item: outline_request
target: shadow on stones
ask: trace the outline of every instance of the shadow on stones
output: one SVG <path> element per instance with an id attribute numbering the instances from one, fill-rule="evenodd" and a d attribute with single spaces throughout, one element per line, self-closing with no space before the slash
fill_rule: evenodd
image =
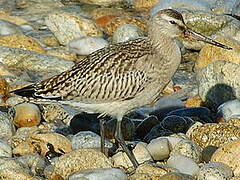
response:
<path id="1" fill-rule="evenodd" d="M 209 89 L 208 93 L 207 91 L 206 99 L 203 106 L 206 106 L 214 112 L 216 112 L 219 105 L 220 105 L 230 100 L 232 100 L 236 99 L 236 95 L 235 91 L 231 86 L 224 84 L 216 84 L 216 85 Z"/>

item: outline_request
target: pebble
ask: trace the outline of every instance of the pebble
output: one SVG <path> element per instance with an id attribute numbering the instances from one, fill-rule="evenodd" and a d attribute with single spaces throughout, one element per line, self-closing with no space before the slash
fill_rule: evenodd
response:
<path id="1" fill-rule="evenodd" d="M 224 145 L 216 150 L 213 154 L 211 158 L 211 161 L 215 162 L 219 162 L 224 164 L 228 166 L 232 169 L 234 176 L 240 176 L 240 166 L 239 162 L 240 156 L 240 140 L 236 140 Z"/>
<path id="2" fill-rule="evenodd" d="M 214 153 L 218 148 L 219 147 L 213 146 L 209 145 L 211 146 L 207 146 L 203 148 L 202 153 L 202 158 L 203 162 L 209 162 L 210 161 L 212 156 Z"/>
<path id="3" fill-rule="evenodd" d="M 84 148 L 94 148 L 96 149 L 101 148 L 101 137 L 97 134 L 93 132 L 89 131 L 80 131 L 80 132 L 76 134 L 73 136 L 71 142 L 73 151 L 74 150 Z M 112 143 L 106 140 L 105 141 L 105 147 L 111 148 L 113 145 Z"/>
<path id="4" fill-rule="evenodd" d="M 224 118 L 226 120 L 224 121 L 229 121 L 230 119 L 239 118 L 240 116 L 240 100 L 236 99 L 234 100 L 228 101 L 222 104 L 218 107 L 218 111 L 217 113 L 219 116 Z"/>
<path id="5" fill-rule="evenodd" d="M 232 141 L 240 138 L 240 128 L 235 126 L 230 125 L 226 123 L 222 123 L 218 124 L 214 123 L 209 123 L 201 125 L 196 124 L 191 127 L 186 134 L 192 141 L 196 143 L 201 147 L 205 147 L 210 145 L 219 147 L 227 143 L 232 142 Z"/>
<path id="6" fill-rule="evenodd" d="M 37 105 L 36 105 L 32 103 L 24 103 L 20 104 L 17 104 L 17 105 L 13 107 L 13 109 L 9 111 L 14 111 L 14 115 L 13 120 L 14 125 L 18 127 L 23 127 L 36 126 L 40 124 L 41 118 L 41 113 Z"/>
<path id="7" fill-rule="evenodd" d="M 136 25 L 130 24 L 124 24 L 120 26 L 114 31 L 112 39 L 113 43 L 119 43 L 127 41 L 136 39 L 144 36 L 144 34 L 140 28 Z"/>
<path id="8" fill-rule="evenodd" d="M 112 168 L 112 164 L 110 160 L 102 153 L 93 149 L 79 149 L 70 152 L 59 157 L 52 166 L 47 168 L 44 173 L 48 179 L 59 177 L 63 178 L 67 178 L 70 174 L 83 170 L 93 169 L 102 168 Z"/>
<path id="9" fill-rule="evenodd" d="M 71 175 L 70 175 L 68 179 L 71 180 L 87 179 L 90 180 L 107 180 L 105 179 L 114 180 L 126 180 L 128 179 L 127 176 L 123 170 L 114 168 L 100 168 L 102 169 L 85 170 L 77 172 Z"/>
<path id="10" fill-rule="evenodd" d="M 147 144 L 142 142 L 139 142 L 132 151 L 137 160 L 139 164 L 141 164 L 148 161 L 152 161 L 152 158 L 147 148 Z M 131 168 L 133 166 L 130 160 L 126 154 L 125 152 L 118 152 L 118 153 L 112 156 L 113 161 L 114 163 L 114 167 L 123 167 L 127 169 L 127 168 Z"/>
<path id="11" fill-rule="evenodd" d="M 156 0 L 147 0 L 149 1 L 141 0 L 135 0 L 131 3 L 133 3 L 133 7 L 138 10 L 148 10 L 150 9 L 160 1 Z"/>
<path id="12" fill-rule="evenodd" d="M 15 129 L 14 125 L 12 123 L 11 118 L 8 114 L 4 112 L 0 112 L 0 137 L 6 139 L 8 139 L 12 137 L 16 130 Z"/>
<path id="13" fill-rule="evenodd" d="M 68 13 L 61 12 L 57 12 L 48 15 L 45 20 L 45 22 L 48 27 L 54 34 L 58 40 L 61 44 L 66 45 L 71 41 L 78 38 L 86 36 L 95 36 L 99 37 L 103 36 L 101 31 L 92 20 L 88 19 Z"/>
<path id="14" fill-rule="evenodd" d="M 49 77 L 58 74 L 71 68 L 74 64 L 74 63 L 68 60 L 60 58 L 54 56 L 50 56 L 45 54 L 39 54 L 32 51 L 29 51 L 20 49 L 5 47 L 0 47 L 0 58 L 2 63 L 6 68 L 10 70 L 10 69 L 15 71 L 15 73 L 19 73 L 18 78 L 25 71 L 27 71 L 29 76 L 30 75 L 31 75 L 33 79 L 38 79 L 41 77 Z"/>
<path id="15" fill-rule="evenodd" d="M 207 106 L 212 108 L 213 110 L 217 110 L 218 106 L 230 100 L 237 99 L 235 98 L 240 98 L 240 87 L 239 89 L 240 80 L 236 77 L 240 77 L 240 65 L 233 63 L 221 60 L 213 62 L 206 67 L 199 70 L 196 77 L 198 82 L 199 82 L 199 94 Z"/>
<path id="16" fill-rule="evenodd" d="M 179 154 L 187 157 L 195 161 L 197 164 L 201 162 L 202 160 L 202 149 L 196 144 L 189 140 L 181 140 L 180 142 L 175 145 L 171 151 L 170 156 Z"/>
<path id="17" fill-rule="evenodd" d="M 151 155 L 153 159 L 158 161 L 159 160 L 163 160 L 169 157 L 170 151 L 170 147 L 169 142 L 167 138 L 159 138 L 151 140 L 149 144 L 147 145 L 147 149 Z"/>
<path id="18" fill-rule="evenodd" d="M 152 128 L 156 125 L 160 123 L 160 122 L 157 118 L 157 117 L 152 115 L 152 116 L 147 117 L 138 124 L 136 128 L 136 137 L 140 137 L 138 138 L 143 139 Z"/>
<path id="19" fill-rule="evenodd" d="M 0 178 L 2 179 L 11 180 L 9 179 L 20 180 L 39 180 L 39 178 L 37 177 L 32 176 L 31 174 L 26 172 L 25 169 L 16 169 L 10 168 L 8 169 L 4 169 L 4 171 L 0 171 Z"/>
<path id="20" fill-rule="evenodd" d="M 4 102 L 10 97 L 10 91 L 9 93 L 10 87 L 8 83 L 4 78 L 0 77 L 0 103 L 1 101 Z"/>
<path id="21" fill-rule="evenodd" d="M 70 51 L 72 51 L 77 54 L 80 55 L 88 55 L 98 50 L 108 46 L 109 44 L 106 40 L 100 37 L 94 37 L 86 36 L 84 37 L 80 37 L 82 38 L 75 39 L 69 42 L 68 46 Z"/>
<path id="22" fill-rule="evenodd" d="M 121 3 L 125 2 L 122 0 L 89 0 L 91 1 L 87 0 L 78 0 L 78 2 L 85 3 L 96 4 L 97 5 L 104 6 L 108 6 Z"/>
<path id="23" fill-rule="evenodd" d="M 170 115 L 166 117 L 161 122 L 162 127 L 173 132 L 174 133 L 181 133 L 179 132 L 185 133 L 191 125 L 193 122 L 194 121 L 189 118 L 185 118 L 180 116 L 174 115 Z"/>
<path id="24" fill-rule="evenodd" d="M 21 28 L 17 25 L 8 21 L 4 20 L 0 20 L 0 36 L 3 36 L 13 34 L 22 34 L 22 32 Z"/>
<path id="25" fill-rule="evenodd" d="M 16 159 L 17 162 L 21 163 L 22 166 L 26 167 L 30 167 L 30 172 L 35 175 L 37 176 L 38 175 L 43 176 L 44 174 L 44 170 L 47 165 L 47 163 L 46 159 L 42 156 L 38 155 L 40 154 L 33 153 L 31 154 L 29 154 L 21 156 Z"/>
<path id="26" fill-rule="evenodd" d="M 137 169 L 136 168 L 135 174 L 142 174 L 149 175 L 147 176 L 151 178 L 149 179 L 160 179 L 160 177 L 161 177 L 167 173 L 172 172 L 176 172 L 177 170 L 166 165 L 154 166 L 150 164 L 140 164 Z"/>
<path id="27" fill-rule="evenodd" d="M 45 121 L 50 123 L 51 122 L 60 121 L 67 125 L 70 125 L 71 121 L 75 115 L 76 115 L 80 112 L 69 106 L 62 105 L 61 103 L 55 102 L 41 102 L 40 101 L 39 106 L 41 110 L 41 114 L 43 118 Z"/>
<path id="28" fill-rule="evenodd" d="M 46 51 L 37 41 L 30 37 L 26 36 L 22 34 L 11 34 L 13 35 L 1 36 L 0 37 L 0 46 L 5 46 L 13 48 L 20 48 L 20 49 L 32 51 L 42 54 L 46 53 Z"/>
<path id="29" fill-rule="evenodd" d="M 195 179 L 194 177 L 190 175 L 177 172 L 170 172 L 172 173 L 168 173 L 162 176 L 161 175 L 161 180 L 195 180 Z"/>
<path id="30" fill-rule="evenodd" d="M 206 164 L 204 165 L 200 168 L 197 176 L 197 180 L 210 180 L 208 179 L 215 180 L 223 180 L 231 178 L 233 175 L 231 168 L 226 165 L 222 163 L 211 162 L 211 163 Z"/>
<path id="31" fill-rule="evenodd" d="M 185 156 L 178 154 L 174 154 L 176 155 L 171 155 L 167 161 L 167 165 L 171 166 L 170 167 L 178 169 L 180 173 L 189 174 L 189 175 L 193 175 L 197 174 L 197 173 L 199 170 L 199 168 L 197 164 L 191 159 Z"/>
<path id="32" fill-rule="evenodd" d="M 72 151 L 71 142 L 64 136 L 60 134 L 56 133 L 41 133 L 35 134 L 37 133 L 32 133 L 27 136 L 21 143 L 16 143 L 16 144 L 13 150 L 13 154 L 22 155 L 28 154 L 31 153 L 38 153 L 44 156 L 48 156 L 51 157 L 52 155 L 51 156 L 52 152 L 54 154 L 58 153 L 59 155 L 70 152 Z"/>
<path id="33" fill-rule="evenodd" d="M 192 97 L 191 97 L 186 100 L 185 106 L 188 108 L 195 107 L 199 107 L 203 105 L 204 105 L 204 103 L 199 95 L 197 95 Z"/>
<path id="34" fill-rule="evenodd" d="M 12 157 L 12 149 L 8 142 L 5 141 L 0 139 L 0 156 L 5 157 Z"/>

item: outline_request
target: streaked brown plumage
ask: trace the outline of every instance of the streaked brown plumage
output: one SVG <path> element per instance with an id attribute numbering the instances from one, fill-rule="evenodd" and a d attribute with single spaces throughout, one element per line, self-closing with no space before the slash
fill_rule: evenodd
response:
<path id="1" fill-rule="evenodd" d="M 166 9 L 158 12 L 151 20 L 149 26 L 149 36 L 146 38 L 142 38 L 110 46 L 99 50 L 89 55 L 77 64 L 71 69 L 59 75 L 16 91 L 14 93 L 24 96 L 33 96 L 39 98 L 44 98 L 57 99 L 63 103 L 78 107 L 85 111 L 110 115 L 118 119 L 116 133 L 116 138 L 127 154 L 135 167 L 139 166 L 136 159 L 128 149 L 122 137 L 121 130 L 121 123 L 123 115 L 135 108 L 149 104 L 158 98 L 162 90 L 168 83 L 176 71 L 180 63 L 181 57 L 180 49 L 175 42 L 174 39 L 180 36 L 191 36 L 209 43 L 228 49 L 228 47 L 203 36 L 192 31 L 185 25 L 181 14 L 174 10 Z"/>

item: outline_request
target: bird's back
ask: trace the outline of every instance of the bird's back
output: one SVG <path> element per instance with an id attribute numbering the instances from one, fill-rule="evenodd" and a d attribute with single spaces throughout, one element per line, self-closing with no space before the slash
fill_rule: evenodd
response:
<path id="1" fill-rule="evenodd" d="M 70 100 L 74 99 L 80 101 L 90 103 L 98 103 L 115 101 L 117 100 L 130 99 L 143 90 L 150 79 L 147 73 L 147 69 L 141 66 L 136 66 L 141 61 L 145 61 L 153 52 L 151 44 L 146 37 L 134 40 L 117 44 L 101 49 L 92 53 L 82 60 L 71 69 L 58 75 L 33 85 L 28 86 L 22 89 L 16 91 L 13 93 L 23 96 L 52 99 Z"/>

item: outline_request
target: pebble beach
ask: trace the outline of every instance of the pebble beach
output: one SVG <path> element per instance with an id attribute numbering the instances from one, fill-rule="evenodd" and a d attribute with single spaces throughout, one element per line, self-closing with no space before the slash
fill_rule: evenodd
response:
<path id="1" fill-rule="evenodd" d="M 77 0 L 0 0 L 0 179 L 9 180 L 240 180 L 240 4 L 239 0 Z M 177 43 L 181 50 L 182 56 L 181 63 L 175 75 L 162 93 L 162 97 L 154 104 L 135 109 L 123 118 L 122 131 L 126 143 L 140 164 L 136 170 L 126 154 L 116 142 L 114 136 L 117 120 L 109 116 L 104 117 L 105 145 L 106 154 L 101 152 L 100 119 L 98 114 L 90 114 L 70 106 L 64 105 L 57 101 L 38 99 L 28 99 L 15 95 L 11 91 L 21 88 L 27 85 L 41 81 L 68 70 L 90 54 L 109 45 L 128 41 L 147 36 L 149 19 L 160 10 L 169 8 L 174 9 L 181 13 L 187 26 L 191 29 L 215 40 L 232 48 L 231 50 L 220 48 L 203 42 L 179 38 Z"/>

